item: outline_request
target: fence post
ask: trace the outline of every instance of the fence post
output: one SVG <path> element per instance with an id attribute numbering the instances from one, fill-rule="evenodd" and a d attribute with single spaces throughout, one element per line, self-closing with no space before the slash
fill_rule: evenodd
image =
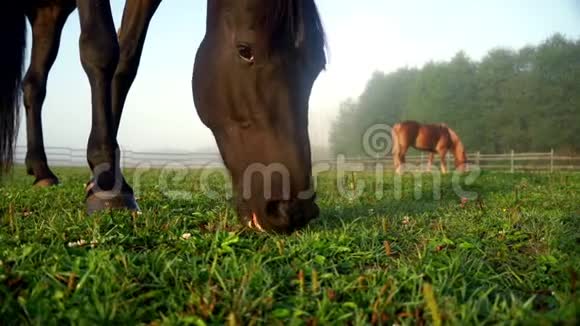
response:
<path id="1" fill-rule="evenodd" d="M 419 169 L 422 170 L 423 168 L 424 153 L 422 152 L 421 151 L 420 156 Z"/>
<path id="2" fill-rule="evenodd" d="M 120 163 L 120 167 L 123 169 L 127 169 L 129 166 L 128 162 L 130 161 L 130 151 L 120 151 L 121 158 Z"/>
<path id="3" fill-rule="evenodd" d="M 479 166 L 480 166 L 480 151 L 477 151 L 476 156 L 476 165 Z"/>
<path id="4" fill-rule="evenodd" d="M 554 150 L 555 149 L 551 148 L 550 155 L 550 173 L 553 173 L 554 169 Z"/>
<path id="5" fill-rule="evenodd" d="M 514 173 L 514 151 L 512 148 L 510 158 L 510 167 L 511 165 L 510 172 L 513 173 Z"/>

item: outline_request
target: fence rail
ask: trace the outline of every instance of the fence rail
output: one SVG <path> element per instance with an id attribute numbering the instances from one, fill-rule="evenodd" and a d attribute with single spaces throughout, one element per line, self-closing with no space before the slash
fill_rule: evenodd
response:
<path id="1" fill-rule="evenodd" d="M 477 165 L 483 170 L 508 171 L 512 172 L 521 171 L 580 171 L 580 156 L 566 155 L 558 155 L 552 151 L 545 153 L 518 153 L 512 152 L 500 154 L 492 154 L 476 152 L 466 154 L 469 159 L 468 163 Z M 184 152 L 180 153 L 140 152 L 128 150 L 122 150 L 121 162 L 122 168 L 133 168 L 146 167 L 161 168 L 166 167 L 183 168 L 223 167 L 223 161 L 218 153 Z M 46 147 L 46 153 L 50 166 L 62 166 L 66 167 L 81 166 L 86 166 L 86 149 L 75 149 L 60 147 Z M 389 169 L 393 167 L 392 155 L 384 157 L 373 158 L 363 157 L 345 157 L 344 162 L 364 164 L 365 168 L 374 170 L 377 164 L 382 164 L 385 169 Z M 417 155 L 410 155 L 406 156 L 406 162 L 419 168 L 426 167 L 428 154 L 421 153 Z M 25 161 L 26 147 L 17 146 L 15 156 L 15 162 L 22 165 Z M 315 164 L 321 163 L 336 167 L 339 161 L 337 158 L 314 159 Z M 447 164 L 450 169 L 453 165 L 453 158 L 448 156 Z M 432 166 L 438 167 L 440 159 L 436 156 Z"/>

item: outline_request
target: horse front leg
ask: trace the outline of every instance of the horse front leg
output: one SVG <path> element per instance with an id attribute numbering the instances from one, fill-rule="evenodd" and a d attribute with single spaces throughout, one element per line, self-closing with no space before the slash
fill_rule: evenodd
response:
<path id="1" fill-rule="evenodd" d="M 27 143 L 27 152 L 25 161 L 28 174 L 35 177 L 34 185 L 40 187 L 52 186 L 58 184 L 59 180 L 49 168 L 45 151 L 43 139 L 41 111 L 45 99 L 47 79 L 51 68 L 57 56 L 62 29 L 69 15 L 75 8 L 73 4 L 53 5 L 43 6 L 26 13 L 32 26 L 32 40 L 31 61 L 23 82 L 24 104 L 26 111 Z"/>
<path id="2" fill-rule="evenodd" d="M 124 10 L 121 25 L 118 34 L 118 39 L 120 51 L 120 58 L 112 82 L 112 107 L 115 132 L 117 136 L 124 104 L 131 86 L 136 76 L 149 24 L 161 1 L 162 0 L 139 0 L 137 1 L 127 1 Z"/>
<path id="3" fill-rule="evenodd" d="M 395 170 L 396 174 L 401 175 L 403 174 L 403 170 L 405 162 L 405 157 L 407 149 L 401 147 L 400 146 L 394 156 L 395 168 Z"/>
<path id="4" fill-rule="evenodd" d="M 434 153 L 432 152 L 430 152 L 428 157 L 427 170 L 428 171 L 430 172 L 431 171 L 434 158 Z"/>
<path id="5" fill-rule="evenodd" d="M 108 208 L 127 208 L 133 210 L 139 210 L 131 188 L 125 181 L 120 170 L 118 147 L 115 135 L 115 129 L 112 111 L 111 98 L 111 89 L 112 79 L 119 60 L 119 47 L 111 12 L 109 0 L 77 0 L 81 29 L 81 34 L 79 43 L 81 62 L 91 85 L 92 109 L 92 125 L 87 148 L 87 159 L 93 174 L 93 179 L 87 186 L 87 194 L 86 201 L 88 214 Z"/>
<path id="6" fill-rule="evenodd" d="M 403 158 L 402 156 L 397 158 L 396 168 L 395 172 L 397 173 L 395 174 L 401 175 L 403 174 L 403 172 L 404 156 Z"/>
<path id="7" fill-rule="evenodd" d="M 394 153 L 393 156 L 393 162 L 395 170 L 395 173 L 400 174 L 401 164 L 398 153 Z"/>
<path id="8" fill-rule="evenodd" d="M 441 171 L 444 175 L 445 174 L 447 173 L 447 168 L 446 157 L 447 151 L 440 151 L 439 154 L 441 158 Z"/>

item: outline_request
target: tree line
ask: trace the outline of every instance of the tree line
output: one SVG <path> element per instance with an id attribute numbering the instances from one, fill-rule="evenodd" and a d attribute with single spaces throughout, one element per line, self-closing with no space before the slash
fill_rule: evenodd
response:
<path id="1" fill-rule="evenodd" d="M 403 68 L 391 73 L 375 72 L 368 82 L 364 91 L 358 99 L 347 99 L 341 105 L 339 114 L 332 126 L 329 138 L 331 149 L 335 154 L 364 155 L 362 137 L 368 128 L 379 123 L 391 125 L 402 120 L 417 120 L 421 122 L 445 122 L 459 134 L 466 146 L 468 152 L 479 151 L 483 153 L 503 153 L 512 150 L 520 152 L 555 150 L 559 152 L 580 153 L 580 40 L 569 39 L 560 34 L 556 34 L 536 46 L 527 46 L 518 50 L 499 48 L 492 49 L 478 62 L 471 59 L 461 50 L 448 62 L 429 62 L 419 69 Z"/>

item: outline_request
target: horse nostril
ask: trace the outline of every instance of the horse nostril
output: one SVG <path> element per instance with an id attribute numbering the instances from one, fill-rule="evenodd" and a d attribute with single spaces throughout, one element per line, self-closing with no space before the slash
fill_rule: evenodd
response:
<path id="1" fill-rule="evenodd" d="M 269 217 L 277 213 L 279 201 L 274 200 L 272 201 L 268 201 L 266 204 L 266 213 Z"/>
<path id="2" fill-rule="evenodd" d="M 266 207 L 266 214 L 269 216 L 281 217 L 287 215 L 289 204 L 287 201 L 277 200 L 272 200 L 267 202 Z"/>
<path id="3" fill-rule="evenodd" d="M 264 212 L 266 214 L 260 222 L 267 222 L 270 229 L 274 229 L 283 232 L 291 232 L 294 230 L 302 228 L 305 225 L 311 220 L 317 218 L 319 214 L 319 209 L 314 200 L 310 199 L 311 200 L 270 200 L 265 203 Z"/>

